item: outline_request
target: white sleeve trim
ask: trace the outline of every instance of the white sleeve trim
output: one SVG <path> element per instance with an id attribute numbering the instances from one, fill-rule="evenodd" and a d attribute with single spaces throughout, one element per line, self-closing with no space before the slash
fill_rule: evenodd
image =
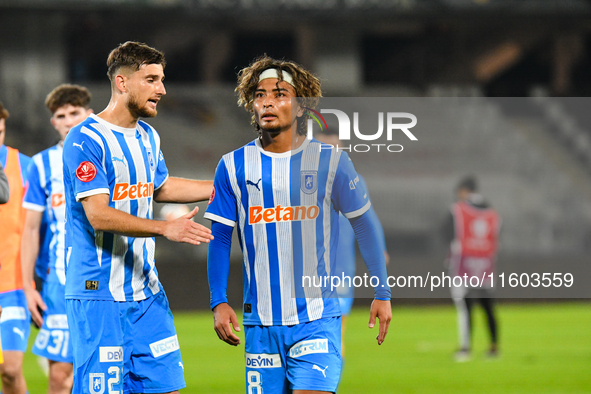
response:
<path id="1" fill-rule="evenodd" d="M 342 214 L 348 219 L 350 219 L 358 217 L 365 213 L 367 211 L 368 211 L 371 206 L 371 202 L 369 200 L 366 205 L 359 209 L 352 212 Z"/>
<path id="2" fill-rule="evenodd" d="M 78 202 L 82 199 L 93 195 L 101 194 L 105 194 L 110 195 L 110 190 L 107 188 L 100 188 L 98 189 L 94 189 L 79 193 L 76 196 L 76 202 Z"/>
<path id="3" fill-rule="evenodd" d="M 231 227 L 235 227 L 236 223 L 237 222 L 222 217 L 209 212 L 204 213 L 204 218 L 209 219 L 209 220 L 219 222 L 223 224 L 227 225 Z"/>
<path id="4" fill-rule="evenodd" d="M 38 212 L 44 212 L 46 208 L 44 205 L 40 205 L 28 202 L 23 202 L 22 206 L 26 209 Z"/>

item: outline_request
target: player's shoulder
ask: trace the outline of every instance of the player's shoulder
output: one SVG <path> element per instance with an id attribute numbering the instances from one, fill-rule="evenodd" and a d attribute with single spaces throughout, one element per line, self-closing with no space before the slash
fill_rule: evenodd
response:
<path id="1" fill-rule="evenodd" d="M 19 150 L 19 149 L 11 147 L 5 145 L 6 153 L 8 156 L 8 152 L 11 151 L 15 153 L 18 158 L 19 162 L 20 160 L 21 165 L 30 163 L 31 158 L 27 155 L 26 155 Z"/>
<path id="2" fill-rule="evenodd" d="M 80 133 L 85 129 L 94 131 L 96 127 L 99 123 L 98 119 L 95 114 L 91 114 L 84 120 L 80 123 L 71 128 L 68 134 L 68 136 L 74 134 Z"/>
<path id="3" fill-rule="evenodd" d="M 30 162 L 28 166 L 28 171 L 30 172 L 32 168 L 33 167 L 37 167 L 44 166 L 45 161 L 46 163 L 45 157 L 46 159 L 49 155 L 50 150 L 51 151 L 53 147 L 51 147 L 43 150 L 39 152 L 32 156 Z"/>
<path id="4" fill-rule="evenodd" d="M 359 177 L 359 182 L 363 187 L 363 188 L 367 190 L 368 188 L 367 184 L 365 179 L 361 174 L 357 173 L 358 179 Z"/>
<path id="5" fill-rule="evenodd" d="M 309 140 L 309 147 L 320 150 L 319 147 L 323 148 L 321 149 L 324 150 L 329 150 L 333 149 L 333 146 L 329 144 L 322 142 L 321 142 L 315 138 L 311 138 L 313 139 Z"/>
<path id="6" fill-rule="evenodd" d="M 32 160 L 36 162 L 41 160 L 51 154 L 51 152 L 57 151 L 59 148 L 59 143 L 58 145 L 54 145 L 41 151 L 36 154 L 32 156 Z"/>
<path id="7" fill-rule="evenodd" d="M 23 161 L 27 161 L 27 162 L 31 160 L 31 157 L 27 155 L 26 155 L 18 150 L 17 151 L 18 153 L 18 157 L 21 162 Z"/>
<path id="8" fill-rule="evenodd" d="M 69 141 L 78 141 L 91 138 L 90 135 L 93 134 L 99 134 L 100 132 L 96 126 L 100 123 L 97 120 L 90 116 L 83 121 L 77 125 L 71 128 L 66 137 L 64 144 L 65 149 L 69 144 L 66 143 Z"/>
<path id="9" fill-rule="evenodd" d="M 74 148 L 84 150 L 83 143 L 87 146 L 97 143 L 102 144 L 103 137 L 101 136 L 102 132 L 98 120 L 92 117 L 92 115 L 77 125 L 71 128 L 66 137 L 63 145 L 64 153 Z"/>
<path id="10" fill-rule="evenodd" d="M 19 160 L 23 169 L 24 169 L 25 171 L 32 161 L 32 158 L 24 154 L 19 151 L 18 154 Z"/>
<path id="11" fill-rule="evenodd" d="M 312 138 L 308 143 L 306 147 L 307 150 L 311 150 L 320 154 L 336 155 L 334 156 L 339 159 L 343 156 L 348 158 L 349 157 L 346 151 L 341 148 L 343 147 L 335 147 L 330 144 L 322 142 L 314 138 Z"/>
<path id="12" fill-rule="evenodd" d="M 25 159 L 26 160 L 30 160 L 30 157 L 22 153 L 19 149 L 4 145 L 4 149 L 3 149 L 6 155 L 8 155 L 10 151 L 15 152 L 20 161 L 21 160 Z M 1 143 L 0 146 L 1 147 L 2 147 Z"/>
<path id="13" fill-rule="evenodd" d="M 238 155 L 244 155 L 245 150 L 251 147 L 255 147 L 256 149 L 256 139 L 238 148 L 223 155 L 221 161 L 226 161 L 235 157 Z"/>

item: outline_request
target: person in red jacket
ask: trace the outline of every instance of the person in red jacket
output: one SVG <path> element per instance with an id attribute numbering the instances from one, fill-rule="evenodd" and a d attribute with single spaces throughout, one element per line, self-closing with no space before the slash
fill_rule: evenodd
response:
<path id="1" fill-rule="evenodd" d="M 450 213 L 444 228 L 445 237 L 450 246 L 447 263 L 452 277 L 458 276 L 464 278 L 478 278 L 478 285 L 476 280 L 463 280 L 461 286 L 455 286 L 451 288 L 452 297 L 458 312 L 458 324 L 460 348 L 456 355 L 456 361 L 468 361 L 471 355 L 471 313 L 474 302 L 478 301 L 485 310 L 490 336 L 490 347 L 487 355 L 491 357 L 498 356 L 498 336 L 497 321 L 494 311 L 492 289 L 493 283 L 491 279 L 494 276 L 500 225 L 501 221 L 499 215 L 477 191 L 477 179 L 473 176 L 467 176 L 461 180 L 456 189 L 457 195 L 457 201 L 451 206 Z"/>

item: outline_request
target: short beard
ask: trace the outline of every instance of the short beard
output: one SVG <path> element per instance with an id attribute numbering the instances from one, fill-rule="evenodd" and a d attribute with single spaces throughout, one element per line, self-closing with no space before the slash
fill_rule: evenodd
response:
<path id="1" fill-rule="evenodd" d="M 144 117 L 142 118 L 155 117 L 157 114 L 157 110 L 150 112 L 144 107 L 140 107 L 139 103 L 134 95 L 130 95 L 127 103 L 127 107 L 132 116 L 137 119 L 137 118 Z"/>
<path id="2" fill-rule="evenodd" d="M 257 128 L 259 132 L 259 133 L 266 132 L 270 134 L 276 134 L 281 132 L 281 128 L 280 127 L 264 128 L 257 124 Z"/>

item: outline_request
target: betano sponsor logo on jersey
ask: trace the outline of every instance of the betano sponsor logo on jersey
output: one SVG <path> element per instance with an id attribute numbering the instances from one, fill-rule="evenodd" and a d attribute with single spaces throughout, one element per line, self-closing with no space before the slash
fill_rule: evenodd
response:
<path id="1" fill-rule="evenodd" d="M 63 193 L 53 193 L 51 196 L 51 202 L 52 208 L 56 208 L 61 206 L 65 204 L 66 202 L 65 197 Z"/>
<path id="2" fill-rule="evenodd" d="M 280 204 L 272 208 L 265 208 L 261 206 L 253 206 L 249 207 L 249 224 L 266 223 L 273 223 L 285 221 L 294 221 L 313 220 L 317 218 L 319 214 L 319 207 L 315 205 L 307 206 L 283 207 Z"/>
<path id="3" fill-rule="evenodd" d="M 147 183 L 139 182 L 137 184 L 121 183 L 117 183 L 114 188 L 113 195 L 113 201 L 132 200 L 144 198 L 152 197 L 154 190 L 154 184 L 151 182 Z"/>

